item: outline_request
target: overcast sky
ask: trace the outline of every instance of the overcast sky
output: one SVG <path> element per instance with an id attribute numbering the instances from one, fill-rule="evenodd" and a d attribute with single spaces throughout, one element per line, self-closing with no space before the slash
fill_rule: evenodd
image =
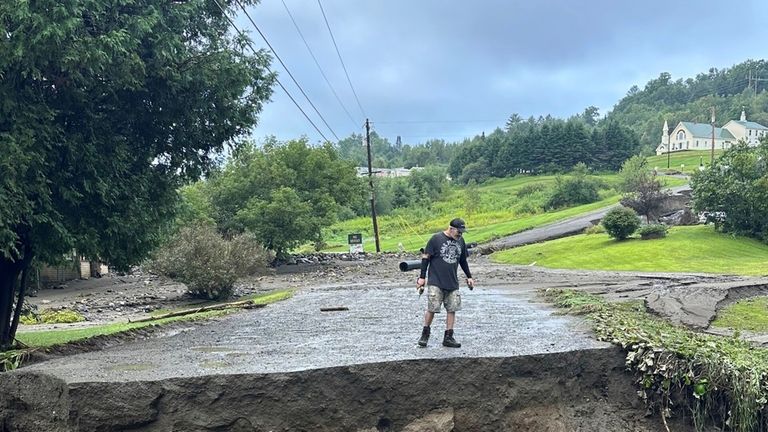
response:
<path id="1" fill-rule="evenodd" d="M 749 59 L 765 59 L 768 36 L 768 0 L 732 2 L 705 0 L 690 1 L 566 0 L 493 1 L 423 0 L 320 0 L 362 108 L 358 106 L 335 50 L 317 0 L 284 0 L 342 105 L 338 101 L 303 42 L 281 0 L 266 0 L 247 10 L 337 136 L 342 139 L 355 132 L 362 133 L 366 116 L 379 134 L 393 142 L 399 134 L 405 144 L 417 144 L 434 137 L 456 142 L 502 125 L 513 112 L 525 117 L 544 115 L 567 117 L 595 104 L 604 116 L 633 85 L 643 86 L 662 72 L 670 72 L 673 79 L 692 77 L 713 67 L 725 68 Z M 307 135 L 313 143 L 322 138 L 281 89 L 275 86 L 272 102 L 266 104 L 253 137 L 276 136 L 281 140 Z M 328 139 L 336 140 L 275 58 L 272 65 L 280 80 Z M 242 12 L 236 20 L 238 27 L 249 30 L 257 47 L 267 46 Z"/>

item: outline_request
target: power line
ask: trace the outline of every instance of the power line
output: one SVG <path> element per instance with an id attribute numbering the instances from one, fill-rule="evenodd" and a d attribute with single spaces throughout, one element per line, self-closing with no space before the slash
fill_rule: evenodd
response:
<path id="1" fill-rule="evenodd" d="M 305 45 L 319 70 L 322 76 L 332 92 L 336 99 L 339 103 L 351 121 L 356 127 L 356 123 L 352 116 L 346 107 L 343 103 L 332 85 L 324 72 L 317 59 L 300 29 L 297 23 L 284 0 L 282 0 L 284 7 L 295 27 L 298 33 Z"/>
<path id="2" fill-rule="evenodd" d="M 274 77 L 276 81 L 290 99 L 309 122 L 323 139 L 328 142 L 330 141 L 325 136 L 288 91 L 285 86 L 281 83 L 277 77 Z M 222 12 L 223 15 L 237 32 L 245 41 L 254 54 L 258 54 L 256 49 L 253 46 L 250 40 L 236 25 L 232 19 L 230 19 L 225 10 L 220 3 L 219 0 L 214 0 L 214 1 Z M 265 67 L 271 74 L 272 72 L 268 66 Z"/>
<path id="3" fill-rule="evenodd" d="M 275 56 L 298 88 L 323 122 L 337 140 L 337 141 L 341 140 L 339 138 L 319 111 L 309 98 L 306 93 L 277 53 L 264 34 L 256 24 L 241 2 L 240 0 L 235 0 L 248 19 L 261 36 Z"/>
<path id="4" fill-rule="evenodd" d="M 500 120 L 499 119 L 491 120 L 398 120 L 380 121 L 376 121 L 377 124 L 423 124 L 438 123 L 445 124 L 456 123 L 460 124 L 475 123 L 489 123 L 506 122 L 509 118 Z"/>
<path id="5" fill-rule="evenodd" d="M 317 0 L 322 13 L 323 17 L 337 53 L 337 54 L 342 66 L 348 82 L 360 110 L 364 117 L 367 117 L 352 83 L 336 42 L 334 37 L 326 15 L 320 0 Z"/>

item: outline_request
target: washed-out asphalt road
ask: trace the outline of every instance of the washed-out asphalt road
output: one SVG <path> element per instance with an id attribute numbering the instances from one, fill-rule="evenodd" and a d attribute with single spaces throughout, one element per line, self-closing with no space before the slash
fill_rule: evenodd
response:
<path id="1" fill-rule="evenodd" d="M 102 350 L 63 357 L 32 365 L 22 369 L 47 372 L 70 382 L 151 380 L 212 374 L 228 374 L 284 372 L 345 365 L 410 359 L 456 357 L 502 357 L 556 352 L 608 346 L 591 338 L 586 325 L 575 317 L 553 315 L 553 309 L 545 305 L 531 302 L 532 292 L 512 292 L 502 286 L 479 286 L 473 291 L 462 288 L 463 309 L 457 314 L 456 337 L 463 345 L 457 349 L 441 347 L 446 313 L 437 314 L 433 327 L 433 334 L 426 349 L 415 344 L 421 332 L 426 295 L 419 297 L 413 285 L 393 282 L 378 284 L 370 282 L 303 289 L 290 299 L 259 309 L 245 311 L 206 323 L 173 328 L 147 339 L 130 342 Z M 321 312 L 326 307 L 346 307 L 345 311 Z"/>
<path id="2" fill-rule="evenodd" d="M 617 203 L 599 209 L 557 222 L 511 235 L 498 240 L 492 241 L 479 246 L 476 248 L 479 253 L 488 254 L 497 251 L 558 238 L 577 234 L 590 227 L 597 224 L 611 209 L 621 206 Z M 684 185 L 675 187 L 668 189 L 671 193 L 675 194 L 686 191 L 690 191 L 690 185 Z"/>

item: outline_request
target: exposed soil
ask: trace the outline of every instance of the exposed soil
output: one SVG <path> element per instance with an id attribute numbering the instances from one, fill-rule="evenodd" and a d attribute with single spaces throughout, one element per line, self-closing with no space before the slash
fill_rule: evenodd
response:
<path id="1" fill-rule="evenodd" d="M 646 417 L 644 408 L 633 392 L 631 378 L 624 372 L 623 355 L 617 348 L 506 358 L 450 358 L 438 360 L 377 363 L 310 370 L 291 373 L 205 376 L 146 382 L 91 382 L 66 385 L 63 381 L 37 374 L 13 374 L 0 382 L 0 394 L 13 395 L 0 406 L 0 423 L 6 431 L 189 431 L 465 431 L 626 431 L 647 432 L 663 430 L 659 416 Z M 670 419 L 674 431 L 691 431 L 682 419 Z M 12 405 L 16 407 L 13 416 L 4 416 Z"/>

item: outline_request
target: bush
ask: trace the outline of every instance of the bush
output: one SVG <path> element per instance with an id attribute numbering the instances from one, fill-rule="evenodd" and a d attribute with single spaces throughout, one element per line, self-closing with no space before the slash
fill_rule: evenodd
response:
<path id="1" fill-rule="evenodd" d="M 230 296 L 235 282 L 239 277 L 265 272 L 271 258 L 269 252 L 265 249 L 249 234 L 239 235 L 228 241 L 223 238 L 211 227 L 200 225 L 182 228 L 176 236 L 158 250 L 149 266 L 150 270 L 186 284 L 189 292 L 193 296 L 211 299 L 223 299 Z"/>
<path id="2" fill-rule="evenodd" d="M 606 232 L 606 231 L 605 227 L 601 224 L 596 224 L 598 225 L 593 225 L 589 228 L 585 229 L 584 234 L 590 235 L 597 234 L 601 234 Z"/>
<path id="3" fill-rule="evenodd" d="M 640 235 L 643 240 L 653 239 L 666 237 L 668 229 L 667 225 L 661 224 L 647 224 L 640 227 L 637 231 Z"/>
<path id="4" fill-rule="evenodd" d="M 612 237 L 618 240 L 624 240 L 634 233 L 640 227 L 640 222 L 637 213 L 632 209 L 624 207 L 618 207 L 609 211 L 603 219 L 602 224 L 605 228 L 607 233 Z"/>
<path id="5" fill-rule="evenodd" d="M 38 322 L 48 324 L 71 323 L 86 321 L 82 314 L 76 311 L 68 309 L 63 309 L 57 310 L 51 309 L 47 309 L 40 312 L 38 319 Z"/>
<path id="6" fill-rule="evenodd" d="M 532 183 L 523 186 L 516 192 L 516 196 L 520 198 L 528 196 L 533 194 L 539 192 L 546 190 L 547 188 L 546 184 L 542 183 Z"/>
<path id="7" fill-rule="evenodd" d="M 548 209 L 552 209 L 575 205 L 586 204 L 598 201 L 600 199 L 599 194 L 599 187 L 596 182 L 582 175 L 578 175 L 564 179 L 557 177 L 556 182 L 555 189 L 545 205 Z"/>

